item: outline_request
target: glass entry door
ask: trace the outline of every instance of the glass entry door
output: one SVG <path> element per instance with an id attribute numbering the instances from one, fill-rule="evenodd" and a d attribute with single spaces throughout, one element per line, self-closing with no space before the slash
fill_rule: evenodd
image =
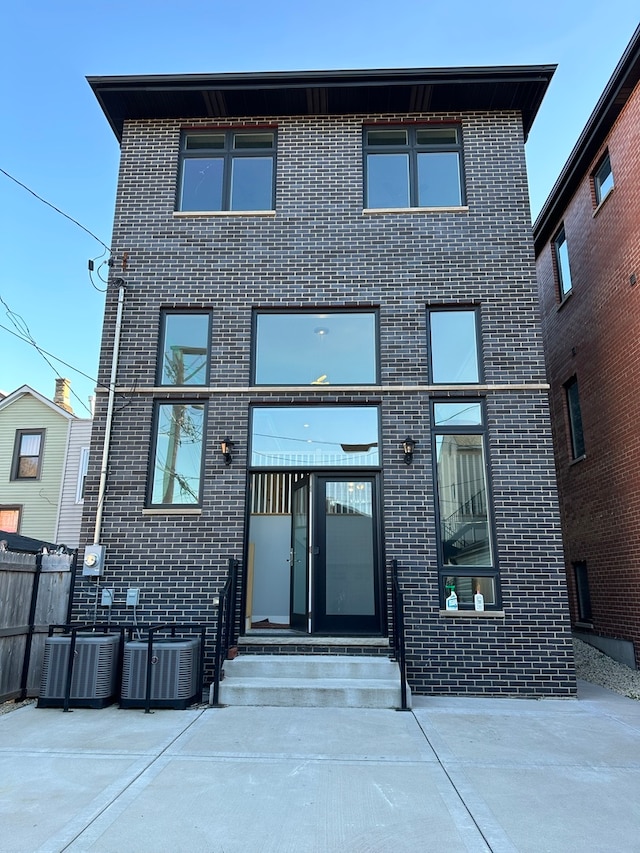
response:
<path id="1" fill-rule="evenodd" d="M 291 626 L 304 632 L 342 634 L 381 633 L 381 585 L 380 581 L 376 476 L 333 476 L 313 474 L 296 483 L 292 499 L 291 576 Z"/>
<path id="2" fill-rule="evenodd" d="M 309 477 L 305 477 L 295 483 L 292 498 L 292 511 L 290 566 L 291 579 L 290 586 L 290 623 L 292 628 L 306 632 L 310 630 L 309 615 L 309 510 L 310 501 Z"/>

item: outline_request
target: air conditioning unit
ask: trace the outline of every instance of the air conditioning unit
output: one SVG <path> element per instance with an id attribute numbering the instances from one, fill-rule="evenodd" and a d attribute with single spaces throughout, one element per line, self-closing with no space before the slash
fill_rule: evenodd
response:
<path id="1" fill-rule="evenodd" d="M 69 705 L 75 707 L 102 708 L 112 703 L 117 698 L 117 669 L 120 638 L 118 634 L 77 634 L 76 639 Z M 44 658 L 38 707 L 63 707 L 67 682 L 71 635 L 52 635 L 45 639 Z"/>
<path id="2" fill-rule="evenodd" d="M 184 709 L 195 702 L 202 701 L 202 686 L 199 682 L 200 638 L 178 639 L 155 639 L 152 647 L 150 705 L 155 708 Z M 120 705 L 123 708 L 140 708 L 146 706 L 146 690 L 148 643 L 144 641 L 133 641 L 125 642 L 124 651 Z"/>

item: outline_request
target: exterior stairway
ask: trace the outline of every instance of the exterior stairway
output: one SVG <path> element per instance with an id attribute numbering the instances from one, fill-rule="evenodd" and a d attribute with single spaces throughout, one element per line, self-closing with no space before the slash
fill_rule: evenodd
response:
<path id="1" fill-rule="evenodd" d="M 382 656 L 306 655 L 264 655 L 248 654 L 224 662 L 224 677 L 220 685 L 219 701 L 221 705 L 309 707 L 349 707 L 395 709 L 401 708 L 399 667 L 396 663 Z M 408 703 L 410 707 L 410 692 L 407 686 Z"/>

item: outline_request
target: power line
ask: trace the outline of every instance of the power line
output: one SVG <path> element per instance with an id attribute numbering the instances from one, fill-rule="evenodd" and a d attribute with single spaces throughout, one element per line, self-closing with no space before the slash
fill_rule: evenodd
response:
<path id="1" fill-rule="evenodd" d="M 92 237 L 108 251 L 111 253 L 111 249 L 103 241 L 87 228 L 75 219 L 39 195 L 34 191 L 13 176 L 5 170 L 0 167 L 0 172 L 31 194 L 37 199 L 76 225 Z"/>

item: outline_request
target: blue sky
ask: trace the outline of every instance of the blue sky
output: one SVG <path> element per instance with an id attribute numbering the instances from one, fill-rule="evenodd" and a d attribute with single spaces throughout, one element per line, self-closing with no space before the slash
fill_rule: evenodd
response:
<path id="1" fill-rule="evenodd" d="M 3 10 L 3 46 L 0 58 L 0 113 L 3 118 L 0 139 L 0 167 L 84 226 L 106 244 L 110 243 L 119 153 L 117 143 L 86 81 L 86 75 L 493 65 L 555 63 L 559 66 L 528 139 L 527 156 L 533 217 L 537 214 L 637 25 L 638 0 L 609 0 L 606 6 L 582 0 L 543 0 L 528 4 L 504 0 L 462 0 L 447 4 L 424 0 L 406 0 L 401 4 L 376 1 L 328 0 L 320 4 L 275 0 L 268 3 L 185 0 L 179 3 L 162 0 L 31 0 L 29 4 L 11 3 Z M 0 173 L 0 298 L 0 326 L 14 331 L 26 328 L 39 347 L 93 378 L 96 374 L 105 296 L 90 283 L 86 262 L 104 252 L 101 243 Z M 51 398 L 56 374 L 32 346 L 0 327 L 0 390 L 9 392 L 26 383 Z M 74 409 L 81 416 L 88 415 L 83 405 L 93 390 L 94 382 L 48 356 L 55 369 L 72 380 Z"/>

